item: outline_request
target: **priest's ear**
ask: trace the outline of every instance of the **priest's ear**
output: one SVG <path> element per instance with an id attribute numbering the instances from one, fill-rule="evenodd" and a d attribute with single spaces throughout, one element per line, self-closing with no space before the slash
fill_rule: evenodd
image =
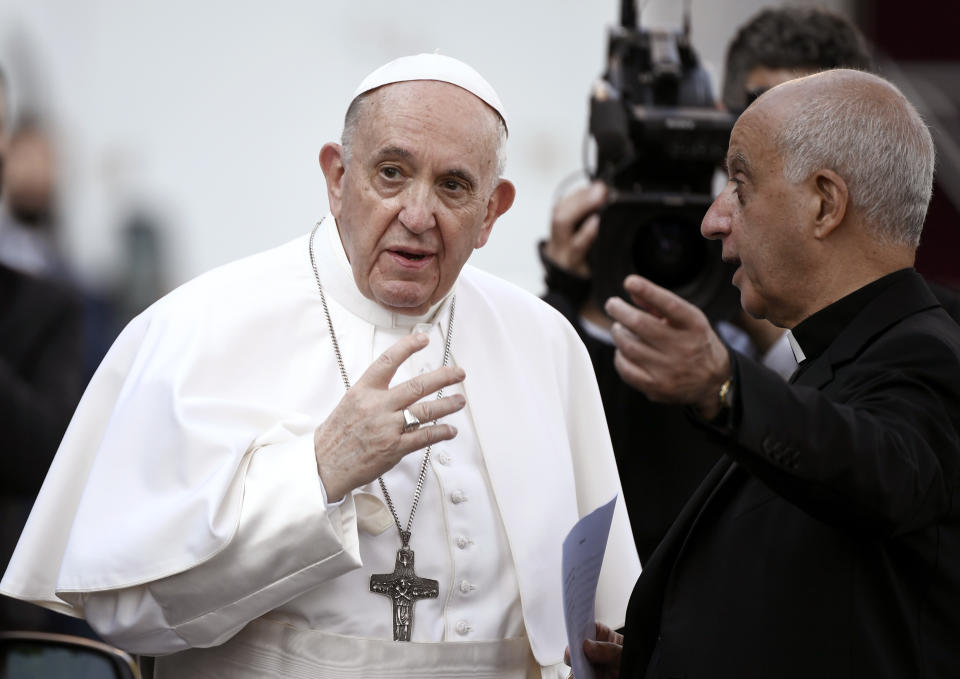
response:
<path id="1" fill-rule="evenodd" d="M 808 183 L 812 188 L 811 192 L 815 214 L 813 224 L 815 237 L 819 240 L 827 239 L 846 219 L 850 203 L 849 190 L 846 182 L 841 175 L 830 169 L 825 168 L 817 171 L 808 179 Z"/>
<path id="2" fill-rule="evenodd" d="M 496 220 L 512 206 L 517 191 L 510 181 L 500 178 L 488 199 L 487 208 L 482 227 L 475 244 L 475 248 L 480 248 L 486 243 Z"/>
<path id="3" fill-rule="evenodd" d="M 324 145 L 321 150 L 319 156 L 320 165 L 325 178 L 327 189 L 330 210 L 335 218 L 339 218 L 341 209 L 342 181 L 345 172 L 344 151 L 341 145 L 333 142 Z"/>

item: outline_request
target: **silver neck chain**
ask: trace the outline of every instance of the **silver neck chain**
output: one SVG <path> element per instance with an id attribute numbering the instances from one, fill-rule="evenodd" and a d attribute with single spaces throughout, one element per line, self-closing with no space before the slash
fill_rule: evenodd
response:
<path id="1" fill-rule="evenodd" d="M 427 446 L 420 466 L 417 483 L 407 524 L 405 531 L 402 527 L 401 523 L 382 476 L 378 477 L 378 482 L 386 502 L 392 514 L 401 537 L 402 542 L 406 545 L 410 537 L 412 524 L 420 499 L 432 446 Z M 311 233 L 309 241 L 309 255 L 312 268 L 317 285 L 323 310 L 340 373 L 346 390 L 350 389 L 350 383 L 332 322 L 316 262 L 314 251 L 314 237 L 322 222 L 317 222 Z M 443 368 L 448 365 L 454 320 L 456 299 L 455 294 L 451 299 L 449 311 L 442 363 Z M 443 389 L 437 392 L 437 399 L 442 398 Z"/>

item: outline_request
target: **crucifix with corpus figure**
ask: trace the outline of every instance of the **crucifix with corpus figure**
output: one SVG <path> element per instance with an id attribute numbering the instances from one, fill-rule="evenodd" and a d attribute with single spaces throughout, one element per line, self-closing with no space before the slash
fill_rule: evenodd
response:
<path id="1" fill-rule="evenodd" d="M 407 536 L 397 553 L 395 570 L 388 574 L 372 574 L 370 580 L 370 591 L 382 594 L 391 598 L 393 603 L 393 641 L 410 641 L 413 619 L 413 607 L 417 600 L 438 597 L 439 591 L 438 581 L 417 576 L 414 570 L 414 551 L 408 547 L 409 532 L 403 531 Z"/>

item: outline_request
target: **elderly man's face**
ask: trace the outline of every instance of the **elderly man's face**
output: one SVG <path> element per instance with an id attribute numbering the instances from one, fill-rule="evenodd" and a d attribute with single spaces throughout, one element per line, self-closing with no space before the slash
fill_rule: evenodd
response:
<path id="1" fill-rule="evenodd" d="M 513 185 L 496 177 L 496 114 L 474 95 L 454 85 L 435 81 L 412 81 L 385 86 L 371 95 L 352 141 L 349 160 L 344 164 L 342 147 L 328 143 L 320 153 L 331 206 L 358 287 L 365 296 L 396 312 L 419 315 L 448 293 L 473 249 L 484 246 L 495 220 L 513 203 Z"/>
<path id="2" fill-rule="evenodd" d="M 701 230 L 704 237 L 722 240 L 722 258 L 736 266 L 732 281 L 740 290 L 742 307 L 752 315 L 782 325 L 792 320 L 800 297 L 805 268 L 809 260 L 803 239 L 803 186 L 789 183 L 784 177 L 782 163 L 771 139 L 783 112 L 782 104 L 764 98 L 740 116 L 732 131 L 727 158 L 729 180 L 704 217 Z"/>

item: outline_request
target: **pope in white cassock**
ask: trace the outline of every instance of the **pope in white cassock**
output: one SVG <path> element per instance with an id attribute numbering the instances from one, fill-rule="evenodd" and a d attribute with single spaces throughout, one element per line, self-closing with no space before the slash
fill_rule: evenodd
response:
<path id="1" fill-rule="evenodd" d="M 126 328 L 100 367 L 76 412 L 4 578 L 0 592 L 84 618 L 107 640 L 137 655 L 152 656 L 154 677 L 566 677 L 560 560 L 562 540 L 577 519 L 621 491 L 590 360 L 567 321 L 533 296 L 464 263 L 514 200 L 514 186 L 501 178 L 507 119 L 495 91 L 471 67 L 442 55 L 420 55 L 390 62 L 363 80 L 348 111 L 341 144 L 325 144 L 320 155 L 332 212 L 308 236 L 207 273 L 162 298 Z M 624 508 L 618 501 L 597 595 L 597 620 L 619 627 L 639 568 Z"/>

